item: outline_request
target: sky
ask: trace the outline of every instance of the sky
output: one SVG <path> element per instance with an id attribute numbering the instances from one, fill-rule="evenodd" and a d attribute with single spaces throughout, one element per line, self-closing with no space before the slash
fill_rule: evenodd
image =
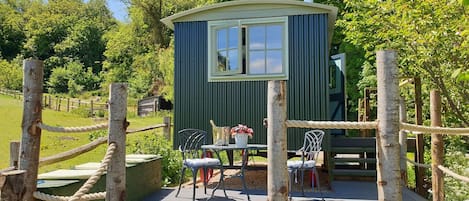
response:
<path id="1" fill-rule="evenodd" d="M 122 22 L 128 22 L 127 9 L 125 4 L 120 0 L 107 0 L 108 7 L 111 11 L 112 12 L 114 17 Z"/>

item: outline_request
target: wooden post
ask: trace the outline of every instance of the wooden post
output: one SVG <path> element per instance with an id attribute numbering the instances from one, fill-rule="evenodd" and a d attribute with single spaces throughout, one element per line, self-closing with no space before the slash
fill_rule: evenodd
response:
<path id="1" fill-rule="evenodd" d="M 94 109 L 93 106 L 94 108 L 93 101 L 93 100 L 90 100 L 90 111 L 91 113 L 90 114 L 92 118 L 94 116 L 94 112 L 93 114 L 94 111 Z"/>
<path id="2" fill-rule="evenodd" d="M 364 122 L 365 122 L 370 120 L 371 111 L 370 100 L 370 90 L 367 88 L 365 88 L 364 95 L 364 100 L 363 98 L 364 104 L 364 114 L 363 119 L 364 117 Z M 364 129 L 364 137 L 370 137 L 371 135 L 371 131 L 368 129 Z"/>
<path id="3" fill-rule="evenodd" d="M 35 200 L 34 198 L 26 199 L 26 198 L 23 193 L 24 193 L 25 182 L 28 182 L 25 178 L 26 171 L 24 170 L 14 170 L 12 171 L 4 172 L 0 173 L 0 200 L 10 201 L 31 200 Z"/>
<path id="4" fill-rule="evenodd" d="M 407 186 L 407 158 L 407 134 L 405 131 L 401 130 L 399 134 L 400 153 L 400 157 L 401 163 L 400 161 L 401 175 L 401 182 L 403 187 Z M 407 111 L 405 102 L 405 98 L 401 96 L 400 98 L 399 117 L 400 122 L 402 122 L 406 123 L 407 121 Z"/>
<path id="5" fill-rule="evenodd" d="M 47 108 L 52 109 L 52 102 L 50 94 L 48 97 L 48 102 L 49 102 L 48 106 L 50 106 Z"/>
<path id="6" fill-rule="evenodd" d="M 16 167 L 14 168 L 18 169 L 19 157 L 20 146 L 20 142 L 18 141 L 14 141 L 10 142 L 10 167 Z"/>
<path id="7" fill-rule="evenodd" d="M 166 140 L 170 140 L 171 138 L 170 139 L 171 129 L 171 117 L 164 117 L 163 119 L 163 123 L 167 125 L 163 128 L 163 133 L 166 139 Z"/>
<path id="8" fill-rule="evenodd" d="M 438 169 L 438 165 L 443 165 L 444 161 L 444 148 L 443 135 L 439 134 L 431 134 L 431 138 L 432 168 L 432 183 L 433 201 L 445 201 L 444 190 L 444 183 L 442 170 Z M 441 101 L 440 92 L 436 90 L 432 90 L 430 94 L 430 105 L 431 127 L 442 127 L 441 116 Z"/>
<path id="9" fill-rule="evenodd" d="M 108 170 L 106 178 L 106 200 L 121 201 L 126 200 L 126 170 L 125 155 L 126 151 L 125 147 L 126 139 L 126 130 L 128 123 L 126 119 L 127 109 L 127 84 L 121 83 L 114 83 L 109 86 L 110 91 L 109 110 L 109 127 L 108 144 L 115 143 L 117 147 L 112 157 L 112 159 L 108 167 Z"/>
<path id="10" fill-rule="evenodd" d="M 288 173 L 286 164 L 287 158 L 287 138 L 286 133 L 287 129 L 285 125 L 286 117 L 286 98 L 287 94 L 286 87 L 286 81 L 281 81 L 278 80 L 274 81 L 268 81 L 267 108 L 267 125 L 268 123 L 267 132 L 268 157 L 268 169 L 268 174 L 267 178 L 268 182 L 267 186 L 268 196 L 267 200 L 272 201 L 285 201 L 288 197 Z"/>
<path id="11" fill-rule="evenodd" d="M 23 108 L 22 131 L 22 136 L 20 148 L 21 152 L 20 151 L 19 170 L 26 170 L 25 177 L 24 188 L 23 195 L 24 195 L 22 200 L 30 201 L 34 200 L 33 196 L 33 192 L 36 191 L 39 157 L 40 149 L 41 129 L 35 125 L 37 122 L 42 121 L 42 110 L 41 106 L 43 83 L 43 73 L 44 65 L 42 61 L 31 59 L 23 60 L 23 68 L 24 72 L 23 81 L 24 104 Z"/>
<path id="12" fill-rule="evenodd" d="M 43 108 L 47 108 L 47 98 L 45 95 L 43 98 Z"/>
<path id="13" fill-rule="evenodd" d="M 414 88 L 415 96 L 414 100 L 415 104 L 415 121 L 417 125 L 423 125 L 422 108 L 423 102 L 422 104 L 421 85 L 421 81 L 420 77 L 414 77 Z M 421 167 L 415 167 L 416 192 L 420 195 L 426 197 L 427 193 L 424 187 L 425 168 Z M 423 135 L 425 135 L 421 133 L 416 135 L 416 149 L 414 158 L 417 163 L 425 164 L 424 159 L 424 140 Z"/>
<path id="14" fill-rule="evenodd" d="M 66 111 L 69 112 L 70 112 L 70 98 L 67 98 L 67 105 L 66 109 L 67 107 Z"/>
<path id="15" fill-rule="evenodd" d="M 56 101 L 55 110 L 58 111 L 59 111 L 59 103 L 60 97 L 56 96 L 56 99 L 55 103 Z"/>
<path id="16" fill-rule="evenodd" d="M 377 51 L 377 53 L 378 107 L 378 120 L 377 149 L 377 178 L 378 200 L 383 201 L 402 201 L 402 190 L 400 182 L 400 157 L 399 134 L 399 96 L 397 58 L 396 52 L 392 50 Z"/>

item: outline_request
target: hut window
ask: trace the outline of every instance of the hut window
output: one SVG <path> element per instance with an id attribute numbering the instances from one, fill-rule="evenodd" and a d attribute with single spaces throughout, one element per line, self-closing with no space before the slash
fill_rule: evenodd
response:
<path id="1" fill-rule="evenodd" d="M 249 19 L 225 21 L 213 21 L 209 22 L 208 39 L 209 43 L 208 54 L 208 77 L 209 81 L 231 81 L 254 80 L 286 80 L 288 76 L 287 67 L 287 21 L 287 17 L 277 17 L 275 18 Z"/>

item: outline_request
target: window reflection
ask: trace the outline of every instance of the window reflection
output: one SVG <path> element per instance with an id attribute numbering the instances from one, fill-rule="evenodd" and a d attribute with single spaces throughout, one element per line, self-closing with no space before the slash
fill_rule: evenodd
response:
<path id="1" fill-rule="evenodd" d="M 249 74 L 274 74 L 283 73 L 283 43 L 282 45 L 283 37 L 283 26 L 279 24 L 274 24 L 270 25 L 256 25 L 248 27 L 249 35 Z"/>
<path id="2" fill-rule="evenodd" d="M 221 28 L 216 30 L 217 42 L 217 65 L 216 72 L 227 72 L 239 69 L 238 64 L 238 45 L 239 41 L 238 36 L 238 27 L 231 27 Z"/>

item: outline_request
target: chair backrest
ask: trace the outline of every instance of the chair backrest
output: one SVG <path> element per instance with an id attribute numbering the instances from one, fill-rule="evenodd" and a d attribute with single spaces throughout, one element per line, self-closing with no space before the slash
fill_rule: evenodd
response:
<path id="1" fill-rule="evenodd" d="M 200 154 L 201 146 L 206 144 L 206 140 L 207 132 L 202 130 L 196 129 L 183 129 L 178 132 L 179 146 L 179 150 L 180 150 L 182 154 L 183 160 L 187 159 L 200 158 L 201 156 Z"/>
<path id="2" fill-rule="evenodd" d="M 324 135 L 324 131 L 320 130 L 312 130 L 306 132 L 304 138 L 304 144 L 302 148 L 302 152 L 303 152 L 302 156 L 302 160 L 316 160 L 316 159 L 318 155 L 321 150 L 321 147 Z"/>

